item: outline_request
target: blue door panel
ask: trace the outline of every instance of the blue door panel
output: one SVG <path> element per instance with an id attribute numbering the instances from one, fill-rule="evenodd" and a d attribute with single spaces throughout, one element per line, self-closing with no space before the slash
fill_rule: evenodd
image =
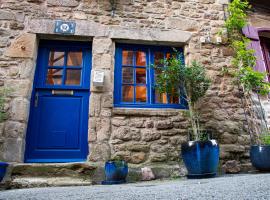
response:
<path id="1" fill-rule="evenodd" d="M 70 148 L 79 149 L 79 134 L 75 134 L 80 132 L 80 124 L 81 116 L 80 116 L 82 105 L 82 97 L 74 97 L 44 96 L 39 98 L 39 106 L 40 110 L 36 111 L 41 115 L 40 117 L 39 126 L 37 146 L 38 149 L 47 148 L 51 149 L 56 148 L 64 148 L 62 147 Z"/>
<path id="2" fill-rule="evenodd" d="M 73 162 L 85 160 L 88 154 L 88 122 L 90 87 L 91 53 L 91 43 L 61 42 L 41 41 L 38 55 L 37 66 L 33 88 L 28 126 L 26 140 L 25 162 Z M 52 51 L 63 50 L 66 52 L 75 51 L 82 51 L 81 81 L 81 85 L 46 85 L 46 79 L 47 73 L 49 52 Z M 69 69 L 69 66 L 64 66 L 63 71 Z"/>

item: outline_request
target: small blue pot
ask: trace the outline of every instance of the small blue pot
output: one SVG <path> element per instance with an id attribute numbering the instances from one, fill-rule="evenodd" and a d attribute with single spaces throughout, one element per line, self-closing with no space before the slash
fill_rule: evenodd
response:
<path id="1" fill-rule="evenodd" d="M 188 171 L 188 173 L 187 177 L 190 178 L 208 178 L 213 177 L 216 175 L 218 167 L 219 159 L 219 145 L 218 145 L 216 140 L 209 140 L 207 141 L 191 141 L 184 143 L 181 145 L 182 157 L 184 161 L 186 167 Z"/>
<path id="2" fill-rule="evenodd" d="M 0 183 L 2 181 L 5 175 L 7 167 L 8 167 L 8 163 L 4 162 L 0 162 Z"/>
<path id="3" fill-rule="evenodd" d="M 106 180 L 101 183 L 104 184 L 108 184 L 106 185 L 117 184 L 126 183 L 126 179 L 128 172 L 128 166 L 126 162 L 124 161 L 107 161 L 105 164 L 105 174 Z"/>
<path id="4" fill-rule="evenodd" d="M 270 145 L 252 145 L 250 151 L 250 157 L 252 165 L 258 170 L 263 171 L 270 171 Z"/>

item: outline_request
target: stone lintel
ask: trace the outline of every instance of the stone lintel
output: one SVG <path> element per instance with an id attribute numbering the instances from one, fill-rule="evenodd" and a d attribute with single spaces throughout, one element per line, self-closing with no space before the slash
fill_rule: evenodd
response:
<path id="1" fill-rule="evenodd" d="M 166 42 L 178 44 L 184 44 L 188 42 L 192 35 L 190 32 L 179 30 L 171 30 L 151 29 L 136 29 L 128 28 L 130 29 L 124 28 L 114 27 L 110 30 L 110 33 L 109 37 L 113 39 L 138 41 L 153 42 L 158 44 Z"/>
<path id="2" fill-rule="evenodd" d="M 76 20 L 76 27 L 75 36 L 101 37 L 108 37 L 117 40 L 143 41 L 152 43 L 156 44 L 163 43 L 172 43 L 176 44 L 181 45 L 188 42 L 192 35 L 190 32 L 181 30 L 172 30 L 150 29 L 128 28 L 107 26 L 98 24 L 94 22 L 91 22 L 83 20 Z M 43 34 L 54 34 L 54 27 L 55 21 L 47 19 L 37 19 L 29 20 L 28 25 L 27 31 L 32 33 Z"/>

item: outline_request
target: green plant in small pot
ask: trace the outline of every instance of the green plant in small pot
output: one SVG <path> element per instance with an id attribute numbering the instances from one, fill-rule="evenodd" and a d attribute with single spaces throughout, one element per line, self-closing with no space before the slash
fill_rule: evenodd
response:
<path id="1" fill-rule="evenodd" d="M 7 116 L 7 114 L 5 110 L 5 105 L 6 99 L 8 92 L 8 90 L 4 88 L 5 89 L 0 89 L 0 123 L 1 123 L 6 120 Z M 8 167 L 8 163 L 4 162 L 0 160 L 0 182 L 1 182 L 5 175 L 7 167 Z"/>
<path id="2" fill-rule="evenodd" d="M 251 41 L 244 35 L 242 30 L 248 25 L 247 14 L 247 10 L 251 7 L 247 0 L 234 0 L 229 5 L 228 10 L 230 15 L 226 21 L 225 25 L 228 37 L 228 43 L 234 51 L 232 63 L 233 68 L 230 70 L 230 74 L 235 77 L 236 81 L 235 82 L 239 88 L 242 100 L 243 107 L 248 130 L 251 140 L 250 156 L 252 164 L 257 170 L 270 171 L 270 134 L 261 102 L 260 98 L 270 93 L 270 85 L 266 78 L 267 74 L 266 73 L 255 70 L 256 62 L 255 50 L 249 48 Z"/>
<path id="3" fill-rule="evenodd" d="M 184 64 L 181 54 L 177 53 L 177 55 L 163 60 L 161 61 L 161 65 L 154 66 L 154 69 L 159 72 L 156 79 L 156 90 L 160 93 L 166 93 L 170 96 L 179 96 L 185 99 L 188 105 L 187 116 L 191 123 L 191 130 L 189 136 L 190 140 L 182 144 L 181 149 L 182 157 L 188 171 L 188 178 L 202 178 L 215 176 L 217 171 L 219 159 L 219 147 L 217 141 L 209 139 L 209 134 L 201 128 L 199 112 L 196 106 L 196 104 L 206 93 L 211 83 L 210 79 L 207 77 L 205 67 L 194 60 L 189 66 Z"/>
<path id="4" fill-rule="evenodd" d="M 106 161 L 105 166 L 105 174 L 106 180 L 102 181 L 102 184 L 105 185 L 119 184 L 126 183 L 126 179 L 128 172 L 128 166 L 127 162 L 123 159 L 119 157 L 115 157 L 114 159 L 109 159 L 111 160 Z"/>

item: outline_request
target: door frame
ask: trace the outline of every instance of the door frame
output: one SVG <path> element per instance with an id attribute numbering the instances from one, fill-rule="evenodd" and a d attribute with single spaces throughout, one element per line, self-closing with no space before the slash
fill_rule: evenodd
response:
<path id="1" fill-rule="evenodd" d="M 71 41 L 49 40 L 40 40 L 38 48 L 38 52 L 36 66 L 34 75 L 33 84 L 30 103 L 29 119 L 27 125 L 27 130 L 25 139 L 24 162 L 31 163 L 38 163 L 73 162 L 85 161 L 87 158 L 89 150 L 88 139 L 88 117 L 89 111 L 90 91 L 90 87 L 92 63 L 92 41 L 83 42 L 79 41 Z M 84 117 L 81 122 L 85 127 L 82 131 L 80 137 L 86 138 L 84 142 L 82 139 L 81 150 L 85 154 L 85 159 L 72 159 L 68 158 L 58 159 L 46 159 L 42 158 L 38 159 L 31 159 L 29 156 L 30 154 L 28 146 L 32 144 L 28 144 L 32 141 L 30 140 L 31 134 L 30 134 L 33 124 L 34 119 L 33 118 L 35 99 L 35 94 L 37 89 L 44 89 L 42 90 L 53 89 L 69 89 L 76 90 L 84 92 L 88 92 L 88 95 L 86 104 L 87 110 L 82 110 L 83 114 L 87 116 L 87 118 Z M 47 66 L 44 65 L 47 63 L 45 54 L 46 48 L 66 49 L 64 51 L 77 50 L 75 49 L 86 51 L 86 59 L 83 55 L 83 59 L 90 60 L 86 65 L 90 67 L 83 67 L 82 71 L 81 82 L 82 80 L 81 86 L 55 86 L 53 87 L 41 85 L 44 81 L 45 75 L 45 70 L 47 70 Z"/>

